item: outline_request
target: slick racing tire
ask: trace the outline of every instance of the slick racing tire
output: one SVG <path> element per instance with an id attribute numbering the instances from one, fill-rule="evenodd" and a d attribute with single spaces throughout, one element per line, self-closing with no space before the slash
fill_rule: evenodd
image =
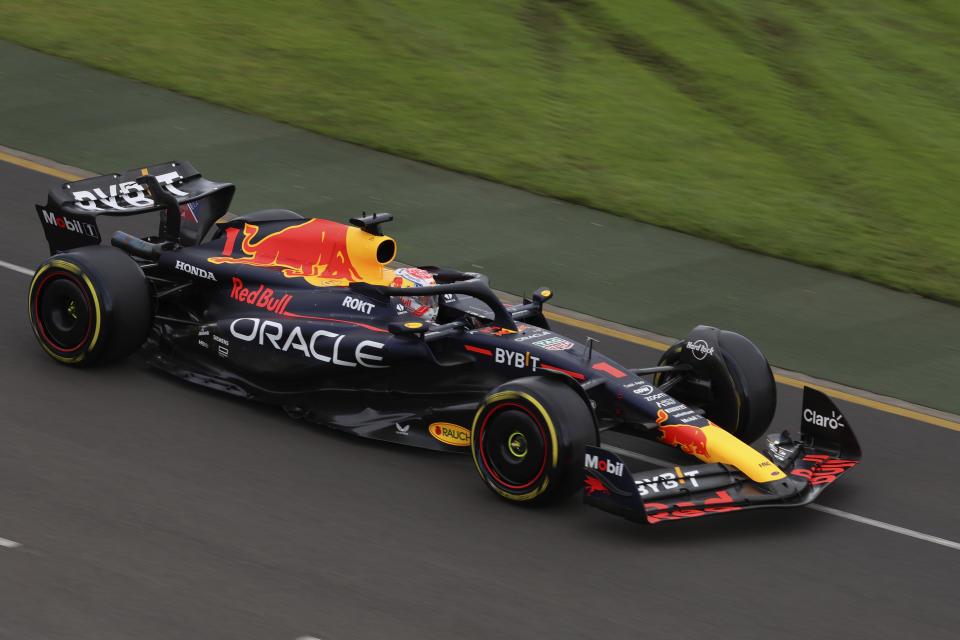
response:
<path id="1" fill-rule="evenodd" d="M 485 483 L 495 492 L 507 501 L 534 504 L 552 503 L 567 497 L 583 486 L 584 445 L 597 443 L 597 432 L 594 418 L 584 398 L 561 379 L 528 377 L 514 380 L 497 387 L 486 397 L 475 415 L 471 435 L 471 448 L 475 465 Z"/>
<path id="2" fill-rule="evenodd" d="M 151 298 L 148 285 L 141 269 L 130 257 L 117 248 L 97 245 L 83 247 L 51 256 L 36 271 L 29 289 L 29 317 L 35 336 L 48 355 L 61 362 L 75 367 L 114 361 L 133 353 L 144 343 L 151 324 Z"/>
<path id="3" fill-rule="evenodd" d="M 682 372 L 658 373 L 654 380 L 656 386 L 662 388 L 672 397 L 689 406 L 703 409 L 706 417 L 744 442 L 752 443 L 766 432 L 776 410 L 776 387 L 769 364 L 759 349 L 745 337 L 736 333 L 699 325 L 689 335 L 663 353 L 659 365 L 686 365 L 690 369 Z"/>

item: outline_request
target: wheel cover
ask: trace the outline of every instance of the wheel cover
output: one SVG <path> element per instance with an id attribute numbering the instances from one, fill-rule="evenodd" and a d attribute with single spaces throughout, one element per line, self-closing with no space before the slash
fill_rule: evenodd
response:
<path id="1" fill-rule="evenodd" d="M 512 401 L 494 405 L 482 420 L 478 435 L 478 448 L 483 466 L 494 481 L 504 488 L 517 491 L 531 487 L 541 479 L 546 469 L 549 450 L 546 431 L 539 417 L 527 407 Z"/>
<path id="2" fill-rule="evenodd" d="M 520 431 L 514 431 L 509 437 L 507 443 L 508 450 L 511 455 L 521 460 L 526 457 L 529 450 L 529 445 L 525 436 Z"/>
<path id="3" fill-rule="evenodd" d="M 37 329 L 43 340 L 52 348 L 60 352 L 69 353 L 76 351 L 88 343 L 94 323 L 94 316 L 90 298 L 85 287 L 81 281 L 71 274 L 58 272 L 46 275 L 37 286 L 34 301 L 33 313 Z"/>

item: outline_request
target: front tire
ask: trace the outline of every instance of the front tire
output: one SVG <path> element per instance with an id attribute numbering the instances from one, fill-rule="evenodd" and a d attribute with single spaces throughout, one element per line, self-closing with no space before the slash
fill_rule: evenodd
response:
<path id="1" fill-rule="evenodd" d="M 148 285 L 141 269 L 133 260 L 119 249 L 97 245 L 83 247 L 51 256 L 36 271 L 29 290 L 29 318 L 35 335 L 42 348 L 54 359 L 67 365 L 80 366 L 115 361 L 136 351 L 145 341 L 151 322 L 151 299 Z"/>
<path id="2" fill-rule="evenodd" d="M 688 336 L 665 351 L 658 365 L 685 366 L 689 369 L 683 372 L 658 373 L 654 380 L 655 385 L 662 388 L 673 397 L 686 405 L 703 409 L 707 418 L 746 443 L 752 443 L 766 432 L 774 415 L 776 407 L 776 386 L 770 366 L 762 353 L 751 341 L 739 334 L 706 326 L 698 326 Z"/>
<path id="3" fill-rule="evenodd" d="M 597 432 L 594 418 L 584 398 L 561 379 L 528 377 L 511 381 L 499 386 L 487 396 L 475 415 L 471 435 L 471 448 L 475 464 L 485 484 L 505 500 L 529 504 L 553 502 L 566 498 L 582 486 L 584 446 L 597 443 Z"/>

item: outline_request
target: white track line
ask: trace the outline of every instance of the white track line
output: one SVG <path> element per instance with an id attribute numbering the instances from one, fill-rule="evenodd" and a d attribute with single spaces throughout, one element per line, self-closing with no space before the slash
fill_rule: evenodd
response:
<path id="1" fill-rule="evenodd" d="M 9 549 L 17 548 L 23 545 L 15 541 L 3 538 L 0 538 L 0 547 L 11 548 Z"/>
<path id="2" fill-rule="evenodd" d="M 6 268 L 13 271 L 27 275 L 31 276 L 34 274 L 34 270 L 32 270 L 1 260 L 0 261 L 0 267 Z"/>
<path id="3" fill-rule="evenodd" d="M 807 507 L 811 509 L 860 523 L 883 529 L 903 535 L 908 536 L 957 550 L 960 550 L 960 543 L 941 538 L 861 516 L 836 509 L 817 504 L 808 504 Z"/>
<path id="4" fill-rule="evenodd" d="M 956 542 L 934 536 L 851 513 L 817 504 L 807 504 L 806 507 L 820 512 L 875 527 L 899 534 L 940 545 L 960 551 L 960 542 Z M 602 448 L 624 456 L 642 460 L 649 463 L 671 468 L 676 466 L 674 463 L 631 451 L 611 445 L 601 444 Z"/>

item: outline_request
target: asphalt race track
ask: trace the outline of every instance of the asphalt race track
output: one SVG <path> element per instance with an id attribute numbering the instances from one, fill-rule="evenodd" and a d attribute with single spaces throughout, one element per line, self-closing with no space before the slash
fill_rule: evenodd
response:
<path id="1" fill-rule="evenodd" d="M 642 527 L 573 502 L 561 508 L 534 510 L 505 505 L 482 485 L 469 459 L 378 445 L 292 421 L 279 410 L 245 403 L 180 382 L 132 361 L 109 368 L 79 371 L 56 364 L 37 347 L 26 320 L 27 274 L 0 267 L 2 422 L 0 430 L 0 638 L 282 638 L 702 638 L 955 638 L 960 624 L 954 581 L 960 566 L 960 512 L 956 507 L 956 454 L 960 432 L 840 400 L 864 447 L 864 462 L 824 494 L 821 505 L 944 540 L 930 541 L 808 508 L 758 511 Z M 3 212 L 0 261 L 32 269 L 48 254 L 33 207 L 59 179 L 0 162 L 0 202 Z M 599 349 L 633 366 L 650 364 L 654 350 L 600 335 Z M 800 392 L 783 384 L 776 426 L 796 427 Z M 673 460 L 674 453 L 665 449 L 650 454 Z M 634 470 L 651 466 L 634 459 Z"/>

